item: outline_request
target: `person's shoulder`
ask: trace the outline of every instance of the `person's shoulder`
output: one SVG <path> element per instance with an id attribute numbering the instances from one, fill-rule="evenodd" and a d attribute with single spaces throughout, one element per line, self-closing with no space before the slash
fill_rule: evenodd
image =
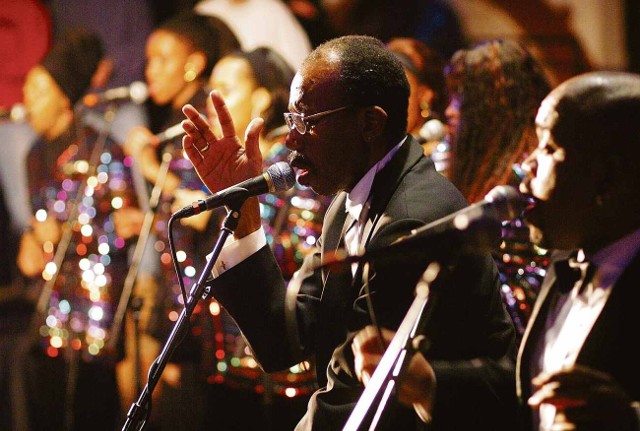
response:
<path id="1" fill-rule="evenodd" d="M 454 185 L 435 169 L 433 161 L 424 155 L 421 146 L 410 138 L 400 149 L 396 155 L 397 159 L 391 162 L 378 182 L 379 190 L 388 189 L 389 185 L 381 184 L 391 181 L 396 182 L 388 203 L 386 212 L 395 214 L 400 217 L 408 217 L 429 222 L 445 216 L 466 206 L 467 202 L 459 191 Z"/>
<path id="2" fill-rule="evenodd" d="M 436 171 L 432 160 L 428 157 L 424 156 L 412 168 L 404 178 L 399 187 L 399 192 L 405 193 L 408 198 L 423 206 L 427 206 L 433 208 L 442 208 L 445 214 L 466 207 L 468 203 L 460 191 L 446 178 L 443 175 Z"/>

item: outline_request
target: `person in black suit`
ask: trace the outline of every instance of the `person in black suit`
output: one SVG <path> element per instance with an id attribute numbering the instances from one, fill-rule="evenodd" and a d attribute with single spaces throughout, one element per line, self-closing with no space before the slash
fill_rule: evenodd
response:
<path id="1" fill-rule="evenodd" d="M 640 430 L 640 354 L 635 346 L 640 320 L 637 309 L 640 298 L 640 290 L 637 285 L 640 274 L 640 174 L 640 75 L 616 72 L 593 72 L 569 79 L 551 92 L 542 102 L 536 118 L 539 146 L 522 164 L 526 177 L 520 185 L 521 191 L 535 198 L 535 206 L 526 213 L 531 239 L 541 247 L 568 251 L 555 253 L 526 329 L 518 358 L 518 389 L 526 429 L 629 430 Z"/>
<path id="2" fill-rule="evenodd" d="M 318 242 L 319 253 L 309 256 L 287 287 L 261 230 L 257 199 L 251 198 L 244 203 L 234 241 L 225 247 L 213 270 L 212 293 L 237 321 L 260 365 L 267 371 L 281 370 L 315 354 L 319 387 L 297 429 L 341 429 L 363 389 L 354 372 L 351 342 L 356 333 L 370 323 L 374 314 L 380 326 L 396 329 L 412 302 L 417 281 L 429 262 L 426 257 L 399 256 L 373 262 L 368 292 L 363 285 L 363 264 L 355 265 L 342 271 L 317 268 L 339 249 L 354 254 L 384 246 L 425 223 L 441 218 L 466 206 L 466 201 L 450 182 L 436 172 L 433 162 L 425 156 L 419 144 L 405 133 L 409 87 L 401 65 L 378 39 L 365 36 L 346 36 L 326 42 L 309 55 L 292 81 L 289 109 L 285 116 L 290 130 L 285 142 L 299 183 L 323 195 L 337 194 L 325 217 L 322 235 Z M 454 268 L 437 294 L 426 333 L 431 347 L 429 356 L 438 384 L 438 404 L 433 416 L 434 429 L 461 429 L 486 423 L 486 429 L 512 429 L 508 413 L 515 410 L 514 378 L 515 336 L 513 325 L 500 300 L 496 267 L 489 255 L 466 256 L 442 266 Z M 244 146 L 238 137 L 220 94 L 214 91 L 211 95 L 223 136 L 217 136 L 194 108 L 185 106 L 183 147 L 206 185 L 214 192 L 260 174 L 263 165 L 257 143 L 263 120 L 255 118 L 248 126 Z M 398 406 L 391 425 L 393 429 L 411 429 L 421 424 L 411 407 Z M 367 295 L 372 303 L 372 311 L 367 308 Z"/>

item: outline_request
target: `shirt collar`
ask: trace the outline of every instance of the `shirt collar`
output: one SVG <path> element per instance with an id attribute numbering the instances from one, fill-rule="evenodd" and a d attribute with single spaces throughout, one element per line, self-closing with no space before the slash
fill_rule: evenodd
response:
<path id="1" fill-rule="evenodd" d="M 369 197 L 373 183 L 376 174 L 385 167 L 397 152 L 407 139 L 407 136 L 396 145 L 363 176 L 349 193 L 345 202 L 345 210 L 356 220 L 360 220 L 362 213 L 362 211 Z"/>

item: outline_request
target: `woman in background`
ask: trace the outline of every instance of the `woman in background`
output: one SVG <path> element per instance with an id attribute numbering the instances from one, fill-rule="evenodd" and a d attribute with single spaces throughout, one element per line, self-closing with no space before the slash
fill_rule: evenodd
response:
<path id="1" fill-rule="evenodd" d="M 207 192 L 195 172 L 189 160 L 183 156 L 180 140 L 181 131 L 165 134 L 165 138 L 159 139 L 157 135 L 177 129 L 173 127 L 183 120 L 181 109 L 186 102 L 205 109 L 206 95 L 203 88 L 212 69 L 220 57 L 239 46 L 235 36 L 221 20 L 188 12 L 174 17 L 159 25 L 147 38 L 145 76 L 151 101 L 150 110 L 151 115 L 150 128 L 136 127 L 128 134 L 124 149 L 132 156 L 151 187 L 161 187 L 162 194 L 156 210 L 152 231 L 152 243 L 147 246 L 159 254 L 161 272 L 155 297 L 146 299 L 153 304 L 147 331 L 161 346 L 166 341 L 184 305 L 178 276 L 188 292 L 205 265 L 205 257 L 212 249 L 218 227 L 217 217 L 208 212 L 173 225 L 173 236 L 181 272 L 177 276 L 168 241 L 168 219 L 175 210 L 205 196 Z M 192 327 L 172 356 L 162 375 L 162 382 L 156 389 L 158 400 L 152 409 L 153 421 L 162 429 L 200 429 L 206 407 L 203 403 L 203 385 L 200 377 L 201 339 L 198 320 L 200 315 L 196 313 L 192 318 Z M 119 212 L 120 229 L 128 229 L 129 236 L 138 233 L 144 216 L 141 212 Z M 168 161 L 168 171 L 164 179 L 160 175 L 163 158 Z"/>
<path id="2" fill-rule="evenodd" d="M 460 50 L 453 55 L 445 70 L 446 80 L 450 95 L 450 102 L 445 111 L 451 148 L 451 161 L 447 175 L 471 203 L 481 200 L 494 186 L 519 183 L 516 161 L 523 160 L 537 145 L 537 140 L 534 121 L 538 106 L 549 90 L 549 86 L 540 66 L 529 52 L 519 42 L 504 40 L 491 40 L 479 44 L 468 50 Z M 547 262 L 546 251 L 535 248 L 528 240 L 528 230 L 521 219 L 517 218 L 503 229 L 503 242 L 499 251 L 495 255 L 501 277 L 503 298 L 515 324 L 518 334 L 522 335 L 546 268 Z"/>
<path id="3" fill-rule="evenodd" d="M 444 140 L 445 134 L 445 128 L 442 122 L 448 98 L 444 75 L 445 62 L 437 52 L 419 40 L 411 38 L 394 38 L 387 43 L 387 47 L 398 59 L 403 66 L 410 85 L 410 91 L 407 123 L 407 131 L 420 141 L 425 151 L 425 155 L 431 155 L 434 159 L 438 170 L 443 171 L 445 167 L 443 162 L 446 155 L 447 146 Z"/>
<path id="4" fill-rule="evenodd" d="M 121 337 L 113 350 L 105 348 L 111 339 L 114 313 L 123 284 L 131 242 L 115 232 L 112 218 L 116 209 L 137 206 L 129 164 L 120 145 L 104 134 L 83 126 L 74 109 L 74 105 L 86 91 L 100 67 L 104 52 L 102 42 L 97 35 L 82 29 L 71 29 L 63 34 L 43 60 L 29 71 L 23 89 L 29 124 L 38 136 L 27 157 L 27 168 L 32 214 L 30 227 L 22 235 L 18 257 L 18 268 L 28 278 L 30 287 L 41 291 L 31 329 L 35 344 L 28 358 L 27 385 L 29 408 L 29 430 L 113 430 L 119 421 L 120 405 L 115 366 L 123 357 Z"/>

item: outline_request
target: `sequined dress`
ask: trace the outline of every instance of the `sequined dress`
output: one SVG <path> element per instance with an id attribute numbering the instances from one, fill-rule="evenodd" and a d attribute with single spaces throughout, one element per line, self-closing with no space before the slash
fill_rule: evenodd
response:
<path id="1" fill-rule="evenodd" d="M 493 253 L 500 275 L 500 287 L 503 301 L 515 325 L 518 345 L 523 335 L 549 264 L 549 251 L 536 246 L 529 240 L 529 229 L 521 214 L 513 220 L 503 224 L 500 248 Z M 517 188 L 521 178 L 519 165 L 512 166 L 513 176 L 510 181 L 510 185 Z"/>
<path id="2" fill-rule="evenodd" d="M 45 243 L 43 247 L 49 262 L 42 274 L 42 278 L 33 282 L 43 285 L 54 280 L 45 315 L 40 323 L 41 345 L 48 357 L 58 357 L 67 346 L 79 353 L 84 362 L 111 362 L 123 353 L 119 351 L 108 355 L 102 354 L 109 339 L 112 321 L 126 274 L 129 242 L 116 234 L 112 215 L 115 210 L 137 205 L 132 185 L 130 168 L 132 160 L 124 155 L 122 148 L 110 139 L 101 139 L 91 130 L 86 129 L 81 137 L 70 131 L 52 142 L 38 141 L 28 155 L 29 185 L 33 211 L 38 221 L 51 217 L 71 229 L 70 239 L 62 260 L 54 261 L 54 255 L 64 244 Z"/>
<path id="3" fill-rule="evenodd" d="M 502 240 L 499 250 L 493 253 L 500 275 L 500 287 L 503 300 L 516 328 L 518 343 L 521 339 L 531 314 L 532 308 L 538 294 L 549 263 L 549 252 L 533 245 L 529 239 L 529 230 L 523 218 L 519 217 L 502 226 Z"/>

